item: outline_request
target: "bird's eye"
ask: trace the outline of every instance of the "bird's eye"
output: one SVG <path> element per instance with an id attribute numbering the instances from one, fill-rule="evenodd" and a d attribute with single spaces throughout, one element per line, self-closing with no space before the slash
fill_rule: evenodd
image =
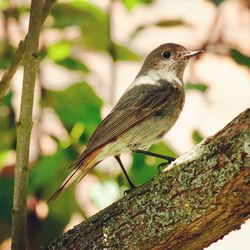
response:
<path id="1" fill-rule="evenodd" d="M 162 53 L 163 58 L 168 59 L 171 57 L 171 53 L 168 51 L 166 51 Z"/>

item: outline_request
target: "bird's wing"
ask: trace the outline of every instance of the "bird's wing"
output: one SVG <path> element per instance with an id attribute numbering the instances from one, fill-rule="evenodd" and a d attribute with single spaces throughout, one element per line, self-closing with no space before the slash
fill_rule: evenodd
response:
<path id="1" fill-rule="evenodd" d="M 170 105 L 175 98 L 175 93 L 180 90 L 172 84 L 165 82 L 165 84 L 161 84 L 157 86 L 153 86 L 148 84 L 136 86 L 124 94 L 111 112 L 102 122 L 97 128 L 87 144 L 87 147 L 78 158 L 74 165 L 75 168 L 49 200 L 53 200 L 76 179 L 81 180 L 91 168 L 95 166 L 98 162 L 92 161 L 99 152 L 103 146 L 110 142 L 114 141 L 117 137 L 137 124 L 141 122 L 153 113 L 156 112 L 166 105 Z"/>
<path id="2" fill-rule="evenodd" d="M 145 119 L 153 113 L 157 111 L 167 104 L 167 103 L 171 103 L 171 98 L 175 97 L 174 93 L 180 90 L 172 84 L 168 82 L 164 81 L 164 83 L 161 82 L 159 85 L 153 85 L 145 84 L 133 87 L 133 88 L 125 93 L 120 99 L 109 115 L 105 118 L 97 128 L 94 133 L 91 137 L 84 152 L 79 157 L 76 165 L 80 165 L 83 159 L 90 153 L 94 150 L 105 145 L 106 144 L 115 140 L 115 139 L 126 131 Z"/>

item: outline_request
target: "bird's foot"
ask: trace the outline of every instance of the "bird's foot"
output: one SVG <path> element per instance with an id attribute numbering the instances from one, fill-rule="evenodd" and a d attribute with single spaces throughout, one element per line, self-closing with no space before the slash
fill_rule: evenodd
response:
<path id="1" fill-rule="evenodd" d="M 158 173 L 162 172 L 165 168 L 167 166 L 173 161 L 177 158 L 172 158 L 171 156 L 171 160 L 170 158 L 167 162 L 160 163 L 158 166 Z"/>
<path id="2" fill-rule="evenodd" d="M 133 183 L 131 186 L 130 184 L 130 189 L 124 191 L 124 195 L 127 195 L 131 193 L 131 192 L 137 188 Z"/>

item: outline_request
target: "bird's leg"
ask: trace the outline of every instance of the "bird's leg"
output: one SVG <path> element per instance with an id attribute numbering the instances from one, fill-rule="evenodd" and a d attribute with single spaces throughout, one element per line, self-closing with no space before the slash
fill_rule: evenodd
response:
<path id="1" fill-rule="evenodd" d="M 169 162 L 171 162 L 175 160 L 176 159 L 172 157 L 159 154 L 150 152 L 148 151 L 140 150 L 136 150 L 132 152 L 136 153 L 143 154 L 151 156 L 158 158 L 164 159 L 168 161 Z"/>
<path id="2" fill-rule="evenodd" d="M 160 163 L 157 167 L 158 169 L 158 173 L 162 172 L 163 169 L 171 163 L 172 162 L 164 162 Z"/>
<path id="3" fill-rule="evenodd" d="M 154 153 L 148 151 L 140 150 L 136 150 L 132 152 L 135 152 L 133 153 L 143 154 L 151 156 L 162 159 L 167 160 L 167 162 L 164 162 L 158 165 L 158 171 L 160 172 L 162 167 L 164 167 L 169 164 L 177 158 L 174 158 L 169 156 L 165 156 L 160 154 Z"/>
<path id="4" fill-rule="evenodd" d="M 125 191 L 125 194 L 127 194 L 133 189 L 137 187 L 132 183 L 132 182 L 129 177 L 124 167 L 119 155 L 115 155 L 117 156 L 114 156 L 122 170 L 130 186 L 130 189 Z"/>

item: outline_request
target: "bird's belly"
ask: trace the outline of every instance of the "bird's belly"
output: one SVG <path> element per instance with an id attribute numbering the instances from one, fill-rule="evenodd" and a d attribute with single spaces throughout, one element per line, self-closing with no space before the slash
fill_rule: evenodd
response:
<path id="1" fill-rule="evenodd" d="M 98 162 L 110 156 L 114 155 L 118 155 L 122 153 L 128 153 L 137 149 L 146 150 L 154 143 L 158 142 L 161 138 L 159 133 L 165 134 L 165 124 L 161 124 L 163 123 L 159 121 L 153 121 L 154 126 L 152 126 L 152 121 L 145 121 L 132 128 L 123 134 L 116 140 L 106 145 L 102 150 L 98 156 Z"/>
<path id="2" fill-rule="evenodd" d="M 172 127 L 174 125 L 180 114 L 182 109 L 182 105 L 178 105 L 178 102 L 174 109 L 169 109 L 169 107 L 166 107 L 157 112 L 149 119 L 147 119 L 140 124 L 139 124 L 126 133 L 131 139 L 131 140 L 128 146 L 131 151 L 140 149 L 142 150 L 146 150 L 153 144 L 159 142 L 162 138 Z"/>

